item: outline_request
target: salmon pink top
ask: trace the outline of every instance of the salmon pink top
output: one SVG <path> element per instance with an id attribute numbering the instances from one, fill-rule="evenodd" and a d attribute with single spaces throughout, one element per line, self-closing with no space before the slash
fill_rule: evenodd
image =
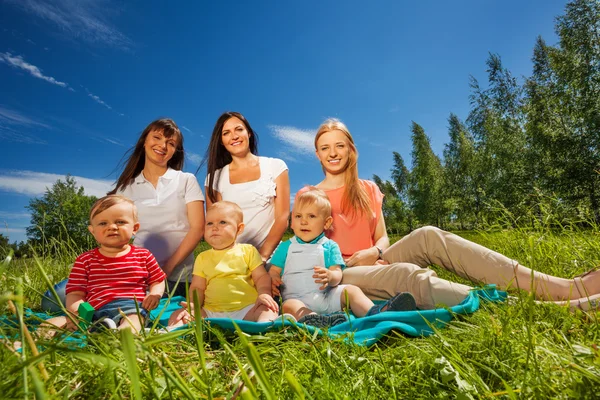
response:
<path id="1" fill-rule="evenodd" d="M 326 232 L 326 236 L 338 244 L 344 258 L 348 258 L 357 251 L 367 249 L 375 245 L 375 233 L 378 221 L 382 216 L 382 204 L 384 196 L 374 182 L 367 180 L 358 180 L 366 190 L 371 203 L 371 207 L 373 211 L 372 215 L 363 215 L 359 214 L 352 216 L 345 215 L 342 211 L 342 201 L 344 194 L 344 186 L 336 189 L 328 190 L 324 190 L 328 197 L 332 205 L 333 223 L 332 228 Z M 308 187 L 304 187 L 297 193 L 296 198 L 302 193 L 308 190 Z"/>

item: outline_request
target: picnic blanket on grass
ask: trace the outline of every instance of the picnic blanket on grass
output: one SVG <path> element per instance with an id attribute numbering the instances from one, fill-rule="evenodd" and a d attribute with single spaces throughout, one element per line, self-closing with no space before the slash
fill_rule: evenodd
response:
<path id="1" fill-rule="evenodd" d="M 427 310 L 396 312 L 386 312 L 367 317 L 357 318 L 350 314 L 348 322 L 325 329 L 321 329 L 279 318 L 272 322 L 253 322 L 220 318 L 208 318 L 204 320 L 213 326 L 217 326 L 234 333 L 236 324 L 243 332 L 250 334 L 263 334 L 270 331 L 279 331 L 285 326 L 296 326 L 310 333 L 338 338 L 364 346 L 371 346 L 394 329 L 412 337 L 428 336 L 434 334 L 436 329 L 442 328 L 457 315 L 472 313 L 479 309 L 481 300 L 495 302 L 503 302 L 507 296 L 506 292 L 496 290 L 495 285 L 488 285 L 483 288 L 471 291 L 468 297 L 460 304 L 452 307 Z M 159 320 L 159 325 L 166 327 L 170 315 L 176 310 L 180 308 L 179 302 L 185 300 L 183 297 L 177 296 L 170 299 L 162 299 L 158 307 L 149 314 L 152 321 Z M 52 314 L 38 313 L 26 309 L 25 316 L 31 329 L 33 322 L 50 318 Z M 85 346 L 87 337 L 76 332 L 66 340 L 68 345 L 79 347 Z M 14 317 L 2 316 L 0 320 L 0 329 L 14 328 L 18 326 Z M 178 329 L 184 330 L 188 326 L 184 326 Z"/>
<path id="2" fill-rule="evenodd" d="M 371 346 L 391 331 L 396 330 L 412 337 L 428 336 L 435 333 L 435 329 L 442 328 L 458 314 L 470 314 L 479 309 L 481 300 L 495 302 L 503 302 L 507 296 L 506 292 L 496 290 L 496 285 L 486 285 L 485 287 L 471 291 L 466 299 L 458 305 L 452 307 L 427 310 L 396 312 L 386 312 L 371 316 L 358 318 L 351 315 L 347 322 L 329 328 L 325 330 L 279 318 L 272 322 L 253 322 L 223 318 L 208 318 L 204 321 L 230 331 L 235 331 L 235 325 L 248 334 L 262 334 L 269 331 L 280 330 L 285 326 L 295 325 L 311 333 L 316 331 L 318 335 L 326 335 L 333 338 L 343 337 L 347 340 L 363 346 Z M 170 314 L 179 308 L 178 303 L 185 299 L 173 297 L 164 311 L 159 307 L 151 312 L 151 318 L 157 318 L 161 312 L 160 324 L 166 327 Z"/>

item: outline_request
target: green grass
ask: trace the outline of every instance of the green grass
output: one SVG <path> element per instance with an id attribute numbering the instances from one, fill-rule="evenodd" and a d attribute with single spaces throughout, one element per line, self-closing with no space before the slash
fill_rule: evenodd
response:
<path id="1" fill-rule="evenodd" d="M 182 338 L 170 334 L 137 337 L 108 333 L 91 335 L 89 346 L 71 350 L 66 342 L 37 340 L 42 354 L 34 358 L 28 349 L 24 357 L 15 354 L 6 347 L 0 347 L 0 364 L 3 370 L 0 391 L 0 398 L 46 397 L 51 398 L 170 398 L 314 398 L 595 398 L 600 387 L 599 314 L 575 312 L 557 306 L 535 304 L 527 294 L 512 292 L 517 298 L 509 304 L 484 304 L 481 310 L 471 315 L 459 317 L 435 335 L 427 338 L 409 338 L 394 332 L 372 348 L 365 348 L 326 338 L 314 337 L 293 328 L 260 336 L 228 334 L 213 328 L 200 329 L 190 328 Z M 541 271 L 568 277 L 582 272 L 600 262 L 600 232 L 596 230 L 581 231 L 565 229 L 560 231 L 544 230 L 535 231 L 511 230 L 485 233 L 459 232 L 463 236 L 501 252 Z M 26 307 L 35 308 L 46 285 L 38 267 L 30 260 L 11 260 L 0 272 L 0 305 L 2 314 L 8 314 L 7 301 L 12 299 Z M 69 260 L 67 255 L 60 261 L 48 258 L 40 261 L 41 266 L 55 282 L 67 276 Z M 19 329 L 0 328 L 0 335 L 12 337 L 19 334 Z M 465 282 L 452 274 L 434 267 L 442 277 Z M 49 376 L 45 378 L 39 368 L 40 363 L 44 364 Z M 23 290 L 23 298 L 15 296 L 21 286 Z"/>

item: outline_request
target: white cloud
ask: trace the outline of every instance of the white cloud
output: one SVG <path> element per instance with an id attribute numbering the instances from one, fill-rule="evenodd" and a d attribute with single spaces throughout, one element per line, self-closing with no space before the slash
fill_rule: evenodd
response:
<path id="1" fill-rule="evenodd" d="M 44 75 L 38 67 L 28 63 L 20 56 L 14 56 L 10 53 L 0 53 L 0 61 L 9 65 L 15 68 L 21 69 L 27 71 L 31 75 L 35 77 L 46 81 L 53 84 L 61 87 L 66 88 L 71 91 L 75 91 L 67 83 L 56 80 L 54 77 Z"/>
<path id="2" fill-rule="evenodd" d="M 14 213 L 8 212 L 0 211 L 0 219 L 28 219 L 32 216 L 28 213 L 24 212 L 12 212 Z"/>
<path id="3" fill-rule="evenodd" d="M 0 190 L 10 192 L 33 196 L 43 195 L 58 179 L 65 180 L 65 175 L 47 173 L 21 170 L 16 170 L 0 175 Z M 77 176 L 73 176 L 79 186 L 83 187 L 87 195 L 93 195 L 99 197 L 103 196 L 112 189 L 114 182 L 106 180 L 98 180 Z"/>
<path id="4" fill-rule="evenodd" d="M 281 151 L 287 152 L 298 153 L 303 155 L 312 154 L 314 153 L 314 143 L 315 131 L 302 129 L 288 126 L 269 125 L 272 135 L 276 138 L 285 143 L 288 147 Z"/>
<path id="5" fill-rule="evenodd" d="M 22 132 L 21 129 L 41 127 L 42 128 L 51 129 L 48 125 L 34 120 L 16 111 L 5 108 L 0 105 L 0 140 L 28 144 L 47 144 L 46 141 L 32 134 Z"/>
<path id="6" fill-rule="evenodd" d="M 106 103 L 96 95 L 93 94 L 88 91 L 88 96 L 98 103 L 104 106 L 110 110 L 112 110 L 112 107 Z"/>
<path id="7" fill-rule="evenodd" d="M 284 151 L 279 151 L 277 154 L 279 158 L 280 158 L 286 161 L 297 162 L 298 162 L 298 159 L 295 157 Z"/>
<path id="8" fill-rule="evenodd" d="M 7 232 L 10 233 L 25 233 L 27 229 L 23 228 L 14 228 L 2 227 L 0 230 L 0 234 L 3 233 Z"/>
<path id="9" fill-rule="evenodd" d="M 191 133 L 193 133 L 190 129 L 185 126 L 182 126 L 182 130 L 183 129 L 188 132 Z"/>
<path id="10" fill-rule="evenodd" d="M 126 146 L 123 143 L 117 140 L 108 138 L 102 138 L 107 142 L 120 146 Z"/>
<path id="11" fill-rule="evenodd" d="M 23 115 L 16 111 L 5 108 L 0 105 L 0 121 L 13 125 L 38 126 L 43 127 L 49 129 L 49 126 L 40 122 L 34 120 L 28 117 Z"/>
<path id="12" fill-rule="evenodd" d="M 203 158 L 199 154 L 187 151 L 186 150 L 185 155 L 186 157 L 189 161 L 198 166 L 201 164 Z"/>
<path id="13" fill-rule="evenodd" d="M 122 33 L 107 20 L 109 16 L 118 12 L 119 7 L 106 1 L 94 0 L 6 0 L 11 4 L 27 12 L 56 25 L 62 33 L 76 39 L 82 39 L 91 43 L 99 43 L 127 50 L 133 46 L 132 40 Z"/>
<path id="14" fill-rule="evenodd" d="M 15 142 L 16 143 L 33 144 L 46 145 L 47 143 L 46 141 L 33 135 L 20 132 L 8 126 L 0 125 L 0 140 L 3 141 Z"/>

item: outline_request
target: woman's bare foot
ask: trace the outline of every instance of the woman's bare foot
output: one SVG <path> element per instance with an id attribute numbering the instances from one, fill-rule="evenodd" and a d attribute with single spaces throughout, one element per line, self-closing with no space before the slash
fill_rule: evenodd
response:
<path id="1" fill-rule="evenodd" d="M 596 294 L 588 297 L 584 297 L 576 299 L 567 300 L 561 301 L 553 301 L 552 303 L 563 306 L 568 306 L 571 310 L 580 309 L 586 311 L 600 310 L 600 294 Z M 537 301 L 540 303 L 544 303 L 547 301 Z"/>
<path id="2" fill-rule="evenodd" d="M 600 294 L 600 269 L 594 269 L 579 276 L 574 278 L 579 292 L 581 297 L 586 297 L 594 295 Z"/>

